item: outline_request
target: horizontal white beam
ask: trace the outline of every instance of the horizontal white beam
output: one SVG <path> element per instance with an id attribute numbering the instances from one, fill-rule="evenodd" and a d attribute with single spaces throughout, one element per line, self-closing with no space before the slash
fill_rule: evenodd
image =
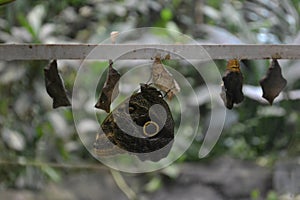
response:
<path id="1" fill-rule="evenodd" d="M 147 44 L 104 44 L 100 45 L 90 44 L 0 44 L 0 60 L 35 60 L 68 59 L 95 59 L 100 60 L 115 59 L 117 58 L 125 60 L 136 59 L 150 59 L 159 54 L 165 57 L 169 52 L 172 59 L 181 59 L 183 58 L 191 60 L 226 59 L 230 59 L 234 58 L 241 59 L 268 59 L 272 58 L 285 59 L 300 59 L 300 45 L 223 45 L 183 45 L 179 44 L 173 45 L 165 45 L 155 44 L 151 45 Z M 93 54 L 89 53 L 94 49 Z"/>

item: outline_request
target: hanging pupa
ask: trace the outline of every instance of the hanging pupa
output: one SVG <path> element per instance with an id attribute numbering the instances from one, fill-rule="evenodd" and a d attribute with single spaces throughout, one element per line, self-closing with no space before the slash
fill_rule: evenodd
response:
<path id="1" fill-rule="evenodd" d="M 110 112 L 110 107 L 111 103 L 117 96 L 119 92 L 118 87 L 118 82 L 121 76 L 118 72 L 118 71 L 113 68 L 113 63 L 110 59 L 109 64 L 109 68 L 106 81 L 103 88 L 99 98 L 95 106 L 96 108 L 104 110 L 108 113 Z"/>
<path id="2" fill-rule="evenodd" d="M 243 76 L 240 70 L 240 65 L 238 60 L 236 59 L 232 59 L 228 61 L 225 74 L 222 78 L 223 82 L 222 87 L 222 91 L 220 95 L 225 105 L 228 109 L 232 109 L 234 104 L 237 104 L 243 101 L 244 97 L 242 90 L 243 84 Z"/>
<path id="3" fill-rule="evenodd" d="M 180 93 L 180 89 L 179 85 L 172 75 L 164 66 L 160 57 L 161 56 L 156 56 L 154 62 L 152 66 L 152 79 L 155 86 L 161 90 L 167 93 L 168 99 L 171 100 L 175 94 L 176 95 L 179 91 Z M 170 57 L 168 54 L 167 57 Z"/>
<path id="4" fill-rule="evenodd" d="M 262 86 L 263 93 L 262 97 L 265 98 L 272 106 L 272 104 L 274 100 L 280 93 L 286 85 L 287 83 L 286 79 L 282 76 L 282 74 L 280 66 L 277 60 L 275 59 L 273 59 L 268 70 L 266 75 L 260 82 L 261 88 Z"/>
<path id="5" fill-rule="evenodd" d="M 66 94 L 66 90 L 63 81 L 58 72 L 57 66 L 57 62 L 58 61 L 54 60 L 50 62 L 44 69 L 45 82 L 46 90 L 49 95 L 53 100 L 53 108 L 55 108 L 63 106 L 70 106 L 71 104 Z"/>

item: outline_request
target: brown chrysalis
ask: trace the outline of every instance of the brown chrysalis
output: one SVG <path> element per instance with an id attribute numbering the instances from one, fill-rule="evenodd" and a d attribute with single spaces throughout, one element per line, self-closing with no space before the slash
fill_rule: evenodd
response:
<path id="1" fill-rule="evenodd" d="M 99 98 L 95 106 L 96 108 L 104 110 L 108 113 L 110 112 L 110 108 L 111 102 L 115 99 L 118 94 L 119 90 L 118 89 L 118 82 L 121 76 L 118 72 L 117 70 L 116 70 L 112 67 L 113 63 L 110 59 L 109 64 L 109 68 L 106 81 L 102 90 Z"/>
<path id="2" fill-rule="evenodd" d="M 162 94 L 157 89 L 146 84 L 141 84 L 141 91 L 132 95 L 111 112 L 106 118 L 101 125 L 101 130 L 97 135 L 94 145 L 95 153 L 99 156 L 112 156 L 118 153 L 128 153 L 133 154 L 142 160 L 148 160 L 157 161 L 167 156 L 172 146 L 174 138 L 174 121 L 168 105 L 164 100 Z"/>
<path id="3" fill-rule="evenodd" d="M 240 65 L 238 60 L 237 59 L 233 59 L 228 61 L 225 74 L 222 78 L 223 82 L 221 96 L 223 100 L 225 105 L 228 109 L 232 109 L 234 104 L 237 104 L 243 101 L 244 97 L 242 90 L 243 84 L 243 76 L 240 70 Z"/>
<path id="4" fill-rule="evenodd" d="M 282 75 L 281 69 L 279 64 L 277 60 L 275 59 L 273 59 L 266 75 L 260 82 L 263 92 L 263 98 L 265 98 L 272 106 L 273 101 L 279 94 L 283 89 L 286 86 L 287 82 Z"/>
<path id="5" fill-rule="evenodd" d="M 175 94 L 179 92 L 180 90 L 180 88 L 177 82 L 173 77 L 172 75 L 163 65 L 160 57 L 155 57 L 154 64 L 153 62 L 152 69 L 152 78 L 154 85 L 160 89 L 161 90 L 167 93 L 168 99 L 171 100 Z"/>
<path id="6" fill-rule="evenodd" d="M 44 69 L 45 82 L 46 90 L 49 95 L 53 100 L 53 108 L 55 108 L 63 106 L 70 106 L 71 104 L 66 94 L 66 90 L 62 79 L 60 75 L 59 74 L 57 67 L 57 62 L 58 61 L 54 60 L 50 62 Z"/>

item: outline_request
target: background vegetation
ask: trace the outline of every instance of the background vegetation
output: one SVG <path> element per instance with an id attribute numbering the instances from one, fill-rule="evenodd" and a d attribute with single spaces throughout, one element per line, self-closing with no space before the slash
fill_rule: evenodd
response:
<path id="1" fill-rule="evenodd" d="M 233 43 L 278 44 L 285 43 L 300 44 L 300 25 L 299 21 L 300 5 L 298 0 L 274 1 L 251 0 L 225 0 L 221 1 L 213 0 L 186 0 L 152 1 L 127 0 L 111 1 L 83 0 L 42 1 L 32 0 L 24 1 L 18 0 L 0 8 L 0 42 L 5 43 L 63 43 L 67 42 L 98 43 L 109 37 L 110 32 L 116 30 L 120 32 L 140 27 L 159 27 L 177 30 L 192 37 L 199 42 L 220 43 Z M 66 171 L 46 165 L 49 163 L 96 163 L 84 148 L 77 136 L 74 125 L 70 108 L 54 110 L 51 107 L 51 100 L 47 95 L 44 87 L 43 72 L 42 67 L 48 63 L 44 61 L 33 61 L 29 62 L 19 61 L 4 62 L 0 61 L 0 131 L 1 135 L 0 146 L 0 188 L 15 187 L 36 189 L 48 181 L 59 181 Z M 242 159 L 249 159 L 265 165 L 272 165 L 279 157 L 293 157 L 299 155 L 300 148 L 300 127 L 299 88 L 300 84 L 299 61 L 282 61 L 283 74 L 288 81 L 287 91 L 297 94 L 290 100 L 288 95 L 271 106 L 257 100 L 258 81 L 263 77 L 267 69 L 268 61 L 252 61 L 243 61 L 242 71 L 245 75 L 246 99 L 241 105 L 228 113 L 226 124 L 220 140 L 214 148 L 208 159 L 226 154 Z M 75 61 L 60 61 L 59 66 L 66 85 L 67 90 L 71 92 L 79 62 Z M 199 137 L 182 157 L 177 162 L 199 161 L 198 151 L 203 139 Z M 203 129 L 205 129 L 205 122 L 209 116 L 210 102 L 205 102 L 200 106 Z M 9 162 L 26 163 L 35 162 L 46 163 L 38 167 L 30 165 L 26 166 L 13 165 Z M 225 61 L 216 61 L 217 66 L 224 72 Z M 197 80 L 191 71 L 186 70 L 182 73 L 193 79 Z M 201 88 L 201 81 L 194 81 L 194 89 Z M 107 62 L 98 65 L 104 69 Z M 156 37 L 154 32 L 152 38 Z"/>

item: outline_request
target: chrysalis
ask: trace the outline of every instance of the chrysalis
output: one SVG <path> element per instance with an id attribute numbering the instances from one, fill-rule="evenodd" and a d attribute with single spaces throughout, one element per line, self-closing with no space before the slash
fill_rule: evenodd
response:
<path id="1" fill-rule="evenodd" d="M 178 84 L 171 74 L 163 65 L 161 61 L 160 57 L 155 57 L 155 60 L 152 66 L 152 77 L 154 85 L 160 89 L 161 90 L 167 93 L 168 99 L 171 100 L 175 94 L 179 92 L 180 90 L 180 88 Z"/>
<path id="2" fill-rule="evenodd" d="M 111 102 L 115 99 L 118 94 L 119 90 L 118 89 L 118 82 L 121 76 L 118 72 L 117 70 L 116 70 L 112 67 L 113 63 L 110 59 L 108 75 L 100 96 L 95 106 L 97 108 L 105 110 L 108 114 L 110 112 L 110 108 Z"/>
<path id="3" fill-rule="evenodd" d="M 279 64 L 277 60 L 275 59 L 273 59 L 266 75 L 260 82 L 263 92 L 263 98 L 265 98 L 272 106 L 273 101 L 279 94 L 283 89 L 286 86 L 287 82 L 282 75 L 281 69 Z"/>
<path id="4" fill-rule="evenodd" d="M 237 104 L 243 101 L 244 97 L 242 90 L 243 84 L 243 76 L 240 70 L 240 65 L 238 60 L 237 59 L 233 59 L 228 61 L 225 74 L 222 78 L 223 82 L 222 88 L 221 97 L 223 100 L 225 105 L 228 109 L 232 109 L 234 104 Z"/>
<path id="5" fill-rule="evenodd" d="M 46 90 L 49 95 L 53 100 L 53 108 L 55 108 L 63 106 L 70 106 L 71 104 L 66 94 L 66 92 L 63 81 L 58 72 L 57 66 L 57 62 L 58 61 L 54 60 L 50 62 L 44 69 L 45 80 Z"/>

